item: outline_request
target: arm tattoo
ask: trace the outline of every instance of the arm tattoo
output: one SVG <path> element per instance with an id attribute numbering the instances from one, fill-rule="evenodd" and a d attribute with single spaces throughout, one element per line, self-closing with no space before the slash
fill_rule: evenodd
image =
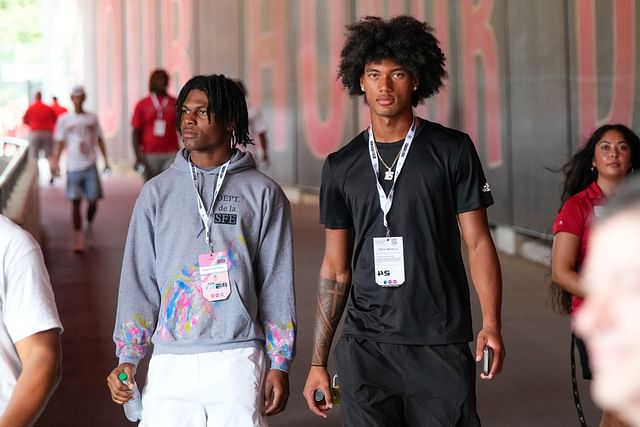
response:
<path id="1" fill-rule="evenodd" d="M 330 279 L 320 278 L 318 291 L 314 333 L 314 342 L 312 360 L 312 364 L 326 364 L 329 354 L 333 337 L 346 304 L 350 283 L 341 283 Z"/>

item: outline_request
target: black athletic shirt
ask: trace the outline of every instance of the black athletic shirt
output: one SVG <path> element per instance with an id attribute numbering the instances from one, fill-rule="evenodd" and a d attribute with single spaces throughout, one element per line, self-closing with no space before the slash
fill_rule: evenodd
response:
<path id="1" fill-rule="evenodd" d="M 355 237 L 352 264 L 352 286 L 347 307 L 344 334 L 388 343 L 418 345 L 437 345 L 472 341 L 472 335 L 469 289 L 461 253 L 461 241 L 456 214 L 492 205 L 493 199 L 473 143 L 466 134 L 420 118 L 420 123 L 397 183 L 392 207 L 388 217 L 392 236 L 403 236 L 406 281 L 401 287 L 384 289 L 374 282 L 373 237 L 384 237 L 385 229 L 368 148 L 368 134 L 365 130 L 343 148 L 327 157 L 323 168 L 320 201 L 320 222 L 328 229 L 354 228 Z M 382 153 L 386 161 L 389 156 Z"/>

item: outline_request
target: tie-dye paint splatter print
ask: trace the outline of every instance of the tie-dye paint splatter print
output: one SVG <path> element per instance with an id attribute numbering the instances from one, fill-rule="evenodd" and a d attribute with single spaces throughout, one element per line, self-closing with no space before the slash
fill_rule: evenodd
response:
<path id="1" fill-rule="evenodd" d="M 295 355 L 294 343 L 295 337 L 295 328 L 292 322 L 284 324 L 278 324 L 271 322 L 265 322 L 266 330 L 266 342 L 267 352 L 271 360 L 271 369 L 279 369 L 287 372 L 288 368 Z"/>
<path id="2" fill-rule="evenodd" d="M 198 332 L 202 327 L 207 326 L 209 322 L 204 325 L 202 319 L 210 321 L 215 319 L 214 305 L 202 297 L 199 279 L 198 265 L 194 264 L 181 270 L 166 288 L 162 296 L 158 325 L 157 338 L 170 341 L 186 337 L 194 332 Z"/>
<path id="3" fill-rule="evenodd" d="M 120 329 L 120 338 L 116 342 L 117 352 L 133 360 L 138 360 L 144 357 L 147 347 L 150 343 L 150 329 L 147 321 L 141 314 L 135 313 L 132 320 L 122 323 Z"/>

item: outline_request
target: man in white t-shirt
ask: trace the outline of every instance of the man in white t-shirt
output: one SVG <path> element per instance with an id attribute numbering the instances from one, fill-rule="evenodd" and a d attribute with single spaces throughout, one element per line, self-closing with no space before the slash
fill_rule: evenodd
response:
<path id="1" fill-rule="evenodd" d="M 61 356 L 60 336 L 62 329 L 48 275 L 40 248 L 33 237 L 5 217 L 0 215 L 0 289 L 0 426 L 17 426 L 32 425 L 40 414 L 59 382 L 61 374 L 60 366 Z"/>
<path id="2" fill-rule="evenodd" d="M 247 105 L 249 124 L 249 133 L 250 137 L 253 141 L 253 144 L 248 144 L 245 146 L 237 146 L 240 150 L 250 152 L 254 157 L 258 165 L 262 168 L 268 168 L 270 163 L 268 153 L 267 144 L 267 130 L 261 110 L 257 107 L 250 104 L 247 95 L 247 91 L 244 83 L 240 80 L 235 80 L 236 84 L 240 87 L 246 99 Z"/>
<path id="3" fill-rule="evenodd" d="M 75 233 L 74 240 L 74 251 L 83 253 L 85 246 L 85 240 L 82 231 L 81 200 L 84 196 L 88 201 L 86 234 L 89 238 L 92 233 L 92 223 L 97 210 L 97 202 L 102 196 L 102 189 L 96 165 L 96 158 L 95 145 L 97 144 L 100 149 L 104 159 L 105 173 L 110 171 L 101 129 L 96 115 L 83 110 L 83 106 L 86 96 L 82 86 L 77 86 L 72 89 L 71 99 L 74 106 L 73 110 L 63 114 L 57 119 L 54 135 L 56 145 L 54 157 L 52 164 L 52 175 L 59 176 L 59 160 L 63 149 L 66 148 L 66 159 L 67 178 L 66 197 L 72 201 L 73 224 Z"/>

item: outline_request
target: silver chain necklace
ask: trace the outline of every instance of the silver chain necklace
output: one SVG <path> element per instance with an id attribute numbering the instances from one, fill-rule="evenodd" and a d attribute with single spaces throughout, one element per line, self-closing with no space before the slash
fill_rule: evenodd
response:
<path id="1" fill-rule="evenodd" d="M 380 153 L 378 149 L 377 144 L 374 144 L 375 149 L 378 156 L 383 165 L 387 170 L 384 174 L 384 178 L 382 178 L 386 181 L 392 181 L 394 177 L 395 172 L 392 170 L 394 167 L 399 157 L 400 153 L 403 150 L 399 150 L 391 166 L 388 166 L 385 162 Z"/>

